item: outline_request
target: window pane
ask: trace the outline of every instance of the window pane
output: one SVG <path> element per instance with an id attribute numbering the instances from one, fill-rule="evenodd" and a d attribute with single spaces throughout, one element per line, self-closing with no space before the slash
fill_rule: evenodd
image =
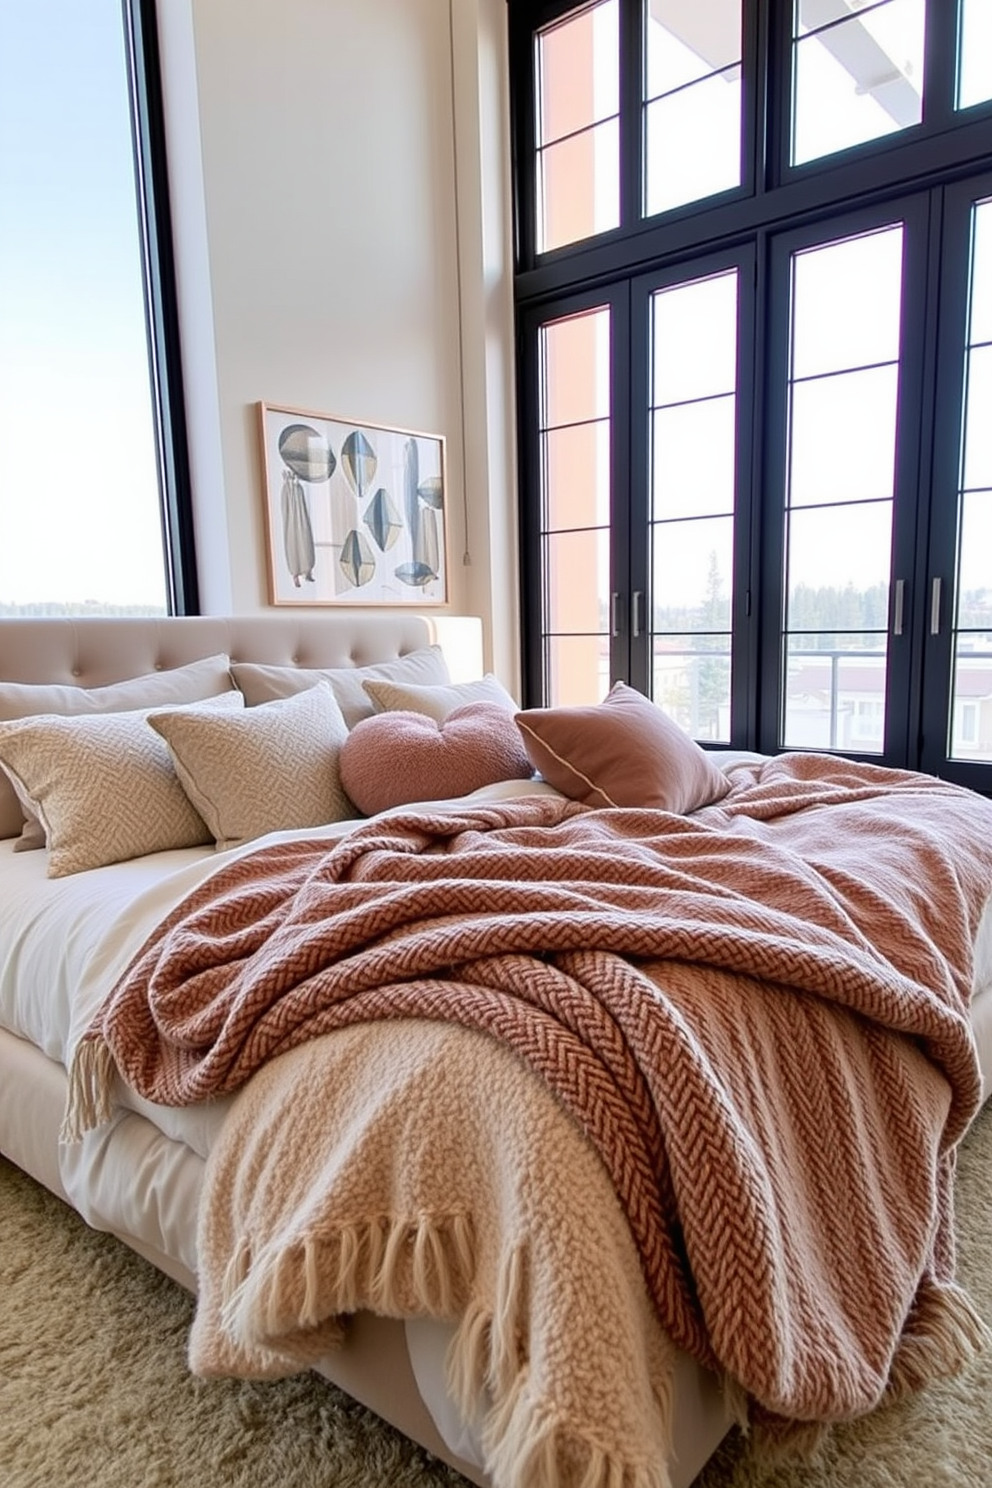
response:
<path id="1" fill-rule="evenodd" d="M 554 634 L 584 632 L 605 634 L 609 627 L 609 529 L 594 529 L 589 531 L 568 532 L 551 534 L 545 539 L 546 571 L 549 592 L 547 629 Z"/>
<path id="2" fill-rule="evenodd" d="M 916 125 L 921 121 L 925 32 L 925 0 L 885 0 L 846 20 L 847 9 L 831 0 L 796 0 L 794 15 L 794 83 L 792 164 L 798 164 Z"/>
<path id="3" fill-rule="evenodd" d="M 618 113 L 619 80 L 617 0 L 605 1 L 538 34 L 539 144 L 545 145 Z"/>
<path id="4" fill-rule="evenodd" d="M 969 493 L 962 498 L 961 511 L 958 613 L 958 628 L 992 629 L 992 490 Z"/>
<path id="5" fill-rule="evenodd" d="M 652 672 L 652 698 L 693 738 L 713 742 L 730 742 L 731 666 L 729 639 L 725 634 L 670 636 L 654 641 Z"/>
<path id="6" fill-rule="evenodd" d="M 153 422 L 126 66 L 120 0 L 35 0 L 30 4 L 0 6 L 0 612 L 34 609 L 165 611 L 167 605 L 158 466 Z"/>
<path id="7" fill-rule="evenodd" d="M 859 649 L 857 639 L 825 645 L 821 635 L 793 635 L 788 638 L 785 662 L 785 698 L 782 742 L 786 747 L 880 753 L 884 746 L 886 641 L 885 632 L 861 639 L 866 643 Z"/>
<path id="8" fill-rule="evenodd" d="M 605 0 L 537 34 L 537 138 L 538 252 L 544 252 L 619 225 L 619 69 L 617 0 Z"/>
<path id="9" fill-rule="evenodd" d="M 652 215 L 740 185 L 741 177 L 741 0 L 725 0 L 718 6 L 701 6 L 693 0 L 650 0 L 645 9 L 645 214 Z"/>
<path id="10" fill-rule="evenodd" d="M 546 649 L 549 695 L 558 706 L 597 704 L 602 701 L 610 687 L 609 644 L 607 636 L 552 636 L 547 640 Z"/>
<path id="11" fill-rule="evenodd" d="M 834 748 L 872 753 L 884 748 L 885 656 L 891 562 L 895 445 L 898 414 L 902 228 L 898 225 L 869 235 L 816 246 L 794 256 L 786 530 L 786 637 L 782 744 L 788 747 Z"/>
<path id="12" fill-rule="evenodd" d="M 861 630 L 873 624 L 886 625 L 888 585 L 891 559 L 891 502 L 868 503 L 792 510 L 788 518 L 788 629 L 811 628 Z M 823 606 L 822 617 L 815 627 L 794 611 L 794 597 L 798 587 L 817 593 Z M 879 616 L 872 622 L 868 617 L 872 614 Z"/>
<path id="13" fill-rule="evenodd" d="M 968 363 L 964 460 L 964 488 L 969 489 L 992 487 L 992 345 L 971 348 Z"/>
<path id="14" fill-rule="evenodd" d="M 540 157 L 541 210 L 539 214 L 540 236 L 538 251 L 544 252 L 615 227 L 619 224 L 618 122 L 611 120 L 545 148 Z"/>
<path id="15" fill-rule="evenodd" d="M 968 638 L 968 644 L 958 647 L 953 680 L 953 704 L 950 749 L 951 757 L 957 760 L 992 763 L 992 631 Z"/>
<path id="16" fill-rule="evenodd" d="M 965 107 L 992 99 L 992 7 L 987 0 L 960 0 L 959 65 L 957 107 Z"/>
<path id="17" fill-rule="evenodd" d="M 543 359 L 543 428 L 554 427 L 608 417 L 610 409 L 609 375 L 610 367 L 610 310 L 603 308 L 551 323 L 544 327 L 541 334 Z"/>
<path id="18" fill-rule="evenodd" d="M 898 360 L 900 341 L 902 226 L 898 226 L 806 250 L 794 256 L 792 376 L 796 378 Z"/>
<path id="19" fill-rule="evenodd" d="M 610 441 L 608 420 L 576 425 L 550 431 L 543 436 L 546 479 L 546 524 L 549 530 L 608 525 L 609 518 L 609 471 Z"/>
<path id="20" fill-rule="evenodd" d="M 653 296 L 653 407 L 733 392 L 736 386 L 737 342 L 737 276 L 734 272 L 657 291 Z"/>
<path id="21" fill-rule="evenodd" d="M 609 669 L 611 502 L 610 311 L 606 307 L 545 324 L 540 333 L 542 382 L 541 402 L 546 424 L 540 431 L 542 510 L 541 519 L 542 631 L 547 703 L 599 702 L 607 689 L 599 686 Z"/>
<path id="22" fill-rule="evenodd" d="M 898 369 L 893 365 L 825 376 L 797 383 L 793 388 L 790 452 L 790 502 L 793 507 L 829 502 L 892 497 L 893 487 Z"/>
<path id="23" fill-rule="evenodd" d="M 992 201 L 975 204 L 973 214 L 970 312 L 965 362 L 966 396 L 962 460 L 963 473 L 959 504 L 958 562 L 956 579 L 953 687 L 949 728 L 951 755 L 954 759 L 992 762 L 992 439 L 989 410 L 992 406 L 992 344 L 980 344 L 989 334 L 987 319 L 992 292 L 992 235 L 989 230 Z"/>
<path id="24" fill-rule="evenodd" d="M 655 519 L 723 514 L 733 511 L 735 487 L 735 434 L 736 398 L 733 394 L 692 403 L 683 403 L 656 411 L 654 415 L 651 460 L 653 475 L 653 515 Z"/>
<path id="25" fill-rule="evenodd" d="M 732 569 L 733 519 L 729 517 L 653 524 L 652 594 L 653 598 L 652 631 L 656 633 L 729 630 Z"/>
<path id="26" fill-rule="evenodd" d="M 652 215 L 739 186 L 741 177 L 741 85 L 739 68 L 732 73 L 719 74 L 649 103 L 646 108 L 646 164 L 645 215 Z"/>
<path id="27" fill-rule="evenodd" d="M 972 284 L 969 339 L 972 344 L 992 343 L 992 199 L 975 205 L 973 221 L 973 259 L 975 267 Z"/>

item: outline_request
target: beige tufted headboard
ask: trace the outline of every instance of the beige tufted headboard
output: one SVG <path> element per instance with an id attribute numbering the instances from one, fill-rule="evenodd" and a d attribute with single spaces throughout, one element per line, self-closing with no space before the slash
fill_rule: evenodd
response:
<path id="1" fill-rule="evenodd" d="M 405 613 L 363 614 L 335 610 L 327 615 L 271 614 L 219 617 L 154 618 L 141 617 L 13 618 L 0 620 L 0 680 L 28 683 L 58 683 L 85 687 L 100 686 L 224 652 L 233 660 L 308 667 L 343 667 L 389 660 L 435 642 L 443 646 L 454 678 L 481 674 L 481 622 L 471 617 L 427 617 Z"/>
<path id="2" fill-rule="evenodd" d="M 306 667 L 349 667 L 393 660 L 413 650 L 435 643 L 442 646 L 453 682 L 482 675 L 482 624 L 476 617 L 428 617 L 400 612 L 371 614 L 337 609 L 326 614 L 279 613 L 221 617 L 79 617 L 0 618 L 0 681 L 96 687 L 179 666 L 224 652 L 233 660 Z M 0 770 L 0 789 L 8 799 L 0 805 L 0 815 L 12 833 L 19 831 L 20 813 L 8 783 Z"/>

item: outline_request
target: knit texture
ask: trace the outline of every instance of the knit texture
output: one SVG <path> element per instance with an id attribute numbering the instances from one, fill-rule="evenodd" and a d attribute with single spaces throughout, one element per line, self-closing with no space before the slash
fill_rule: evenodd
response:
<path id="1" fill-rule="evenodd" d="M 448 1359 L 450 1389 L 469 1420 L 481 1409 L 483 1447 L 494 1484 L 515 1488 L 667 1488 L 674 1348 L 651 1308 L 629 1229 L 599 1157 L 548 1091 L 506 1047 L 461 1026 L 406 1020 L 358 1026 L 301 1046 L 266 1066 L 241 1092 L 208 1163 L 198 1231 L 200 1290 L 190 1345 L 191 1368 L 203 1375 L 278 1376 L 298 1371 L 341 1341 L 350 1314 L 363 1307 L 392 1316 L 426 1315 L 459 1320 Z"/>
<path id="2" fill-rule="evenodd" d="M 978 1105 L 981 1084 L 968 1019 L 972 938 L 992 881 L 992 803 L 931 778 L 814 756 L 792 756 L 734 770 L 731 793 L 689 819 L 655 811 L 591 810 L 545 798 L 474 807 L 458 814 L 398 813 L 363 827 L 335 849 L 299 842 L 268 847 L 220 871 L 163 923 L 125 975 L 78 1052 L 73 1116 L 100 1120 L 111 1063 L 143 1096 L 180 1105 L 239 1087 L 268 1059 L 322 1033 L 381 1018 L 445 1019 L 494 1034 L 545 1080 L 598 1150 L 623 1206 L 660 1321 L 676 1343 L 726 1371 L 769 1432 L 853 1416 L 962 1363 L 982 1339 L 981 1325 L 953 1281 L 952 1179 L 954 1146 Z"/>

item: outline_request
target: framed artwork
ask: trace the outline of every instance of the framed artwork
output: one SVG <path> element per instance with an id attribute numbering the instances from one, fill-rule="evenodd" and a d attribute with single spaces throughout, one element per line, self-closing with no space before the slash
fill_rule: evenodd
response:
<path id="1" fill-rule="evenodd" d="M 270 598 L 272 604 L 440 605 L 447 602 L 445 443 L 443 437 L 264 403 L 258 404 L 261 430 Z"/>

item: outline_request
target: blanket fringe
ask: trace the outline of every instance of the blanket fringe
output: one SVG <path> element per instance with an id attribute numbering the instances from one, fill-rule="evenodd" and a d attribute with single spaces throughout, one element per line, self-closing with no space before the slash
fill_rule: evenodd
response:
<path id="1" fill-rule="evenodd" d="M 59 1137 L 61 1144 L 74 1144 L 81 1141 L 85 1133 L 110 1121 L 113 1111 L 111 1096 L 115 1064 L 110 1047 L 100 1038 L 86 1038 L 77 1046 L 68 1073 L 68 1089 L 67 1102 Z"/>
<path id="2" fill-rule="evenodd" d="M 980 1317 L 966 1292 L 955 1283 L 929 1280 L 922 1284 L 895 1353 L 888 1383 L 883 1400 L 888 1404 L 918 1391 L 936 1379 L 956 1375 L 982 1351 L 992 1347 L 992 1332 Z"/>
<path id="3" fill-rule="evenodd" d="M 464 1215 L 440 1216 L 422 1215 L 399 1219 L 377 1217 L 300 1237 L 288 1243 L 279 1240 L 253 1253 L 250 1238 L 241 1237 L 228 1263 L 222 1283 L 220 1321 L 223 1333 L 243 1350 L 279 1349 L 281 1342 L 296 1337 L 300 1330 L 324 1329 L 331 1318 L 348 1315 L 367 1305 L 384 1315 L 407 1316 L 417 1313 L 449 1318 L 464 1306 L 474 1266 L 474 1249 L 470 1223 Z"/>
<path id="4" fill-rule="evenodd" d="M 532 1396 L 529 1369 L 525 1365 L 504 1399 L 495 1403 L 484 1421 L 482 1436 L 483 1456 L 495 1488 L 671 1488 L 668 1466 L 662 1455 L 655 1461 L 631 1461 L 591 1438 L 582 1427 L 545 1402 Z"/>
<path id="5" fill-rule="evenodd" d="M 956 1375 L 982 1351 L 992 1348 L 992 1332 L 980 1317 L 964 1289 L 951 1282 L 937 1282 L 931 1279 L 921 1286 L 892 1361 L 888 1381 L 877 1406 L 890 1406 L 932 1384 L 937 1379 Z M 738 1421 L 752 1437 L 757 1458 L 770 1467 L 785 1463 L 812 1462 L 830 1434 L 834 1422 L 793 1420 L 766 1411 L 751 1401 L 748 1421 Z M 747 1405 L 747 1397 L 735 1381 L 727 1381 L 732 1397 L 737 1396 L 736 1406 Z"/>
<path id="6" fill-rule="evenodd" d="M 483 1457 L 495 1488 L 622 1488 L 671 1488 L 667 1461 L 634 1462 L 620 1458 L 616 1451 L 590 1438 L 584 1426 L 534 1395 L 526 1353 L 526 1264 L 522 1247 L 514 1247 L 502 1264 L 492 1311 L 473 1300 L 466 1308 L 448 1354 L 447 1384 L 464 1418 L 477 1420 L 481 1401 L 488 1401 L 481 1429 Z M 663 1393 L 657 1401 L 661 1419 L 667 1420 L 670 1403 Z"/>

